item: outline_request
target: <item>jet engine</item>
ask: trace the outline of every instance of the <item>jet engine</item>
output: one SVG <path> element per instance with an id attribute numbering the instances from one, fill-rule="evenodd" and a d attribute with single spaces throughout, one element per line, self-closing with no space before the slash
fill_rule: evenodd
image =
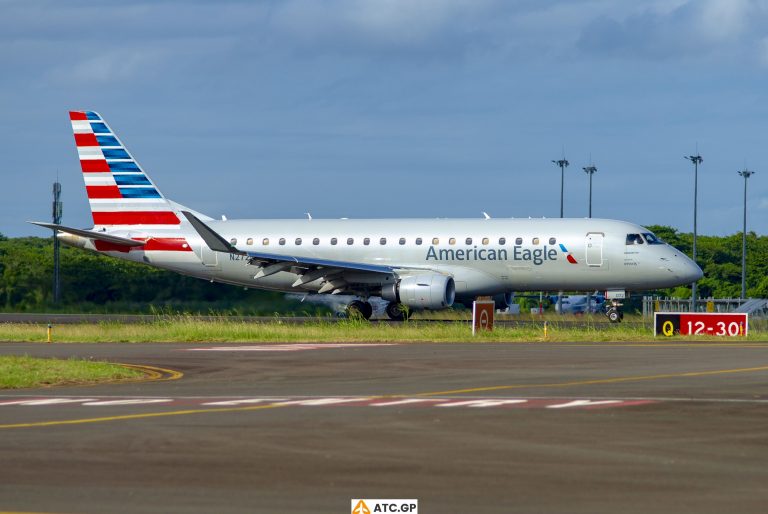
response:
<path id="1" fill-rule="evenodd" d="M 513 304 L 514 298 L 514 293 L 510 292 L 499 294 L 493 296 L 492 299 L 494 300 L 497 309 L 504 309 L 509 307 Z"/>
<path id="2" fill-rule="evenodd" d="M 385 285 L 382 289 L 382 298 L 391 302 L 398 302 L 414 309 L 439 309 L 449 307 L 453 304 L 455 296 L 455 284 L 452 277 L 435 273 L 427 273 L 417 275 L 405 276 L 396 284 Z"/>

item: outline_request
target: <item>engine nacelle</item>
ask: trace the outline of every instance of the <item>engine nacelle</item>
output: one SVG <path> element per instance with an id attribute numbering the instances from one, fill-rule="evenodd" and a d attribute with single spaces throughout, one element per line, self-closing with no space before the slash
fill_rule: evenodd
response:
<path id="1" fill-rule="evenodd" d="M 498 294 L 493 296 L 492 299 L 494 300 L 496 309 L 504 309 L 509 307 L 513 304 L 514 298 L 514 293 L 510 292 L 506 292 L 508 293 Z"/>
<path id="2" fill-rule="evenodd" d="M 455 284 L 452 277 L 435 273 L 427 273 L 417 275 L 405 276 L 396 284 L 387 285 L 382 288 L 382 298 L 389 301 L 398 302 L 415 309 L 439 309 L 449 307 L 453 304 L 455 297 Z"/>

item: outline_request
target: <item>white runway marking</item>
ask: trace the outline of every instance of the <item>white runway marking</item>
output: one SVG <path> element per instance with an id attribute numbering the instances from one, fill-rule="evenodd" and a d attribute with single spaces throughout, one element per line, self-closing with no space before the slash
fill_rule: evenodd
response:
<path id="1" fill-rule="evenodd" d="M 54 397 L 48 398 L 30 397 L 7 401 L 0 401 L 0 407 L 11 407 L 80 406 L 89 407 L 166 406 L 187 406 L 232 407 L 258 404 L 303 407 L 371 407 L 384 408 L 388 407 L 412 409 L 437 407 L 442 408 L 516 408 L 587 409 L 621 407 L 658 403 L 658 400 L 636 399 L 614 399 L 608 400 L 560 398 L 413 398 L 348 397 L 288 397 L 216 398 L 184 397 L 175 398 L 129 397 Z M 8 410 L 0 408 L 0 412 Z"/>

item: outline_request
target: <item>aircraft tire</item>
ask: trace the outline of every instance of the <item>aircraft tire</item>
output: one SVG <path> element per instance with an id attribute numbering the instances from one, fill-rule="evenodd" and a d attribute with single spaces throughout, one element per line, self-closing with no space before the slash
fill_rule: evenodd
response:
<path id="1" fill-rule="evenodd" d="M 373 313 L 373 307 L 371 303 L 369 302 L 362 302 L 363 309 L 362 312 L 363 317 L 368 320 L 372 317 Z"/>
<path id="2" fill-rule="evenodd" d="M 619 310 L 615 309 L 609 309 L 606 314 L 608 318 L 611 323 L 620 323 L 623 317 L 622 313 Z"/>
<path id="3" fill-rule="evenodd" d="M 367 320 L 371 318 L 373 307 L 369 304 L 371 303 L 355 300 L 348 305 L 346 309 L 348 318 L 362 317 L 362 318 Z"/>
<path id="4" fill-rule="evenodd" d="M 406 309 L 403 308 L 403 305 L 397 302 L 390 302 L 385 309 L 388 316 L 391 320 L 396 321 L 405 321 L 409 317 Z"/>

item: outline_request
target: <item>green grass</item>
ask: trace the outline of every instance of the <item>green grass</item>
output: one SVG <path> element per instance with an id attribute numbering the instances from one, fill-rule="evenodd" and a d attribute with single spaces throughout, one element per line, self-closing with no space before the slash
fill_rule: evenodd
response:
<path id="1" fill-rule="evenodd" d="M 587 318 L 581 320 L 583 324 L 576 328 L 553 321 L 548 322 L 548 333 L 545 339 L 542 323 L 518 328 L 497 327 L 493 332 L 472 336 L 470 323 L 463 321 L 430 323 L 414 320 L 403 323 L 372 324 L 364 320 L 349 319 L 337 322 L 320 319 L 301 324 L 286 323 L 279 320 L 264 322 L 249 322 L 224 318 L 203 321 L 190 316 L 161 317 L 150 323 L 126 324 L 111 322 L 92 324 L 64 324 L 53 327 L 53 342 L 317 342 L 541 342 L 545 341 L 564 342 L 628 342 L 653 340 L 651 324 L 622 324 L 612 325 Z M 46 342 L 46 326 L 33 324 L 0 324 L 0 341 Z M 768 330 L 756 322 L 750 329 L 749 336 L 738 341 L 768 341 Z M 679 337 L 657 338 L 659 342 L 670 340 L 736 342 L 734 338 L 719 338 L 711 336 Z"/>
<path id="2" fill-rule="evenodd" d="M 26 356 L 0 356 L 0 389 L 9 389 L 63 385 L 89 384 L 120 380 L 140 379 L 145 375 L 141 371 L 103 362 L 95 362 L 78 359 L 66 359 L 68 360 L 34 358 Z"/>

